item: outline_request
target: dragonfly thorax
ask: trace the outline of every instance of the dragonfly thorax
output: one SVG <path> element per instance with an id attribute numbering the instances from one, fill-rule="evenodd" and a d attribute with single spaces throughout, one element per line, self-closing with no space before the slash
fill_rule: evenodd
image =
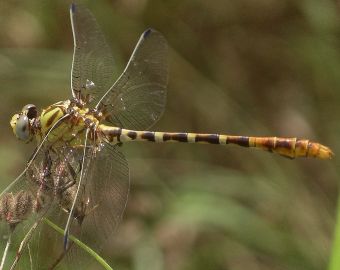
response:
<path id="1" fill-rule="evenodd" d="M 99 123 L 99 119 L 87 108 L 79 106 L 74 102 L 70 100 L 58 102 L 43 109 L 39 116 L 35 106 L 31 104 L 24 106 L 20 113 L 14 115 L 12 118 L 10 123 L 14 133 L 17 138 L 25 142 L 30 142 L 35 137 L 39 144 L 47 135 L 47 141 L 51 144 L 58 142 L 68 142 L 72 145 L 80 145 L 84 137 L 86 128 L 91 128 L 96 127 Z"/>

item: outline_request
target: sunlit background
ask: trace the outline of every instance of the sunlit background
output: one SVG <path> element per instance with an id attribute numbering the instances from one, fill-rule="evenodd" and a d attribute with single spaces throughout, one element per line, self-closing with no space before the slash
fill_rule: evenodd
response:
<path id="1" fill-rule="evenodd" d="M 191 0 L 183 1 L 130 0 L 126 1 L 82 1 L 94 14 L 112 48 L 118 72 L 122 71 L 141 33 L 150 26 L 163 33 L 170 46 L 170 77 L 166 110 L 161 120 L 154 126 L 154 130 L 224 133 L 237 135 L 278 136 L 308 138 L 332 147 L 336 155 L 332 161 L 305 159 L 290 160 L 274 154 L 233 146 L 133 143 L 124 145 L 123 150 L 129 162 L 131 177 L 131 188 L 129 202 L 121 225 L 101 253 L 115 269 L 169 269 L 247 269 L 314 270 L 327 268 L 330 254 L 336 215 L 337 185 L 339 175 L 340 127 L 340 22 L 339 5 L 334 1 L 326 0 L 282 1 L 266 0 L 203 1 Z M 30 102 L 42 107 L 70 97 L 70 72 L 73 44 L 69 19 L 69 1 L 1 1 L 0 6 L 0 89 L 1 111 L 0 156 L 1 190 L 22 171 L 35 145 L 25 145 L 15 139 L 9 126 L 9 117 Z M 93 264 L 90 269 L 102 269 L 100 265 Z"/>

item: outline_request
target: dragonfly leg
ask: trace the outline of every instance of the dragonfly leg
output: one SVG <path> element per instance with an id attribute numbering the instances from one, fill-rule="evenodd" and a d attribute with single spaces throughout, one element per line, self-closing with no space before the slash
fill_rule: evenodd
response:
<path id="1" fill-rule="evenodd" d="M 62 183 L 61 187 L 59 189 L 59 193 L 62 194 L 76 184 L 77 174 L 74 169 L 68 161 L 67 164 L 68 172 L 69 172 L 71 176 L 71 180 L 70 178 L 68 182 Z"/>

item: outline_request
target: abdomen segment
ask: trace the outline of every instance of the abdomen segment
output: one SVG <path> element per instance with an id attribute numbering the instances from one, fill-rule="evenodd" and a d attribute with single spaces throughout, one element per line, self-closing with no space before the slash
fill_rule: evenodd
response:
<path id="1" fill-rule="evenodd" d="M 323 159 L 330 159 L 334 155 L 331 149 L 319 143 L 306 139 L 271 137 L 260 137 L 238 136 L 219 134 L 180 133 L 172 132 L 135 131 L 102 125 L 99 125 L 99 131 L 106 139 L 110 143 L 120 143 L 131 141 L 145 141 L 161 143 L 170 142 L 199 143 L 218 144 L 223 145 L 230 144 L 234 144 L 245 147 L 251 147 L 265 150 L 270 152 L 274 152 L 289 158 L 304 157 L 313 157 Z"/>

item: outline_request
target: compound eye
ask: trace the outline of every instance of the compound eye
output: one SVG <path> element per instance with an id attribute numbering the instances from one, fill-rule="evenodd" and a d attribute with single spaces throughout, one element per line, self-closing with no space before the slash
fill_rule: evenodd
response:
<path id="1" fill-rule="evenodd" d="M 20 115 L 18 119 L 17 120 L 15 127 L 15 134 L 20 140 L 27 141 L 30 139 L 29 120 L 29 118 L 25 115 Z"/>
<path id="2" fill-rule="evenodd" d="M 37 117 L 37 109 L 35 105 L 33 104 L 29 104 L 25 105 L 22 109 L 22 112 L 24 112 L 30 120 Z"/>
<path id="3" fill-rule="evenodd" d="M 35 105 L 31 104 L 28 104 L 23 107 L 22 112 L 26 112 L 27 117 L 31 120 L 32 119 L 37 117 L 37 109 Z"/>

